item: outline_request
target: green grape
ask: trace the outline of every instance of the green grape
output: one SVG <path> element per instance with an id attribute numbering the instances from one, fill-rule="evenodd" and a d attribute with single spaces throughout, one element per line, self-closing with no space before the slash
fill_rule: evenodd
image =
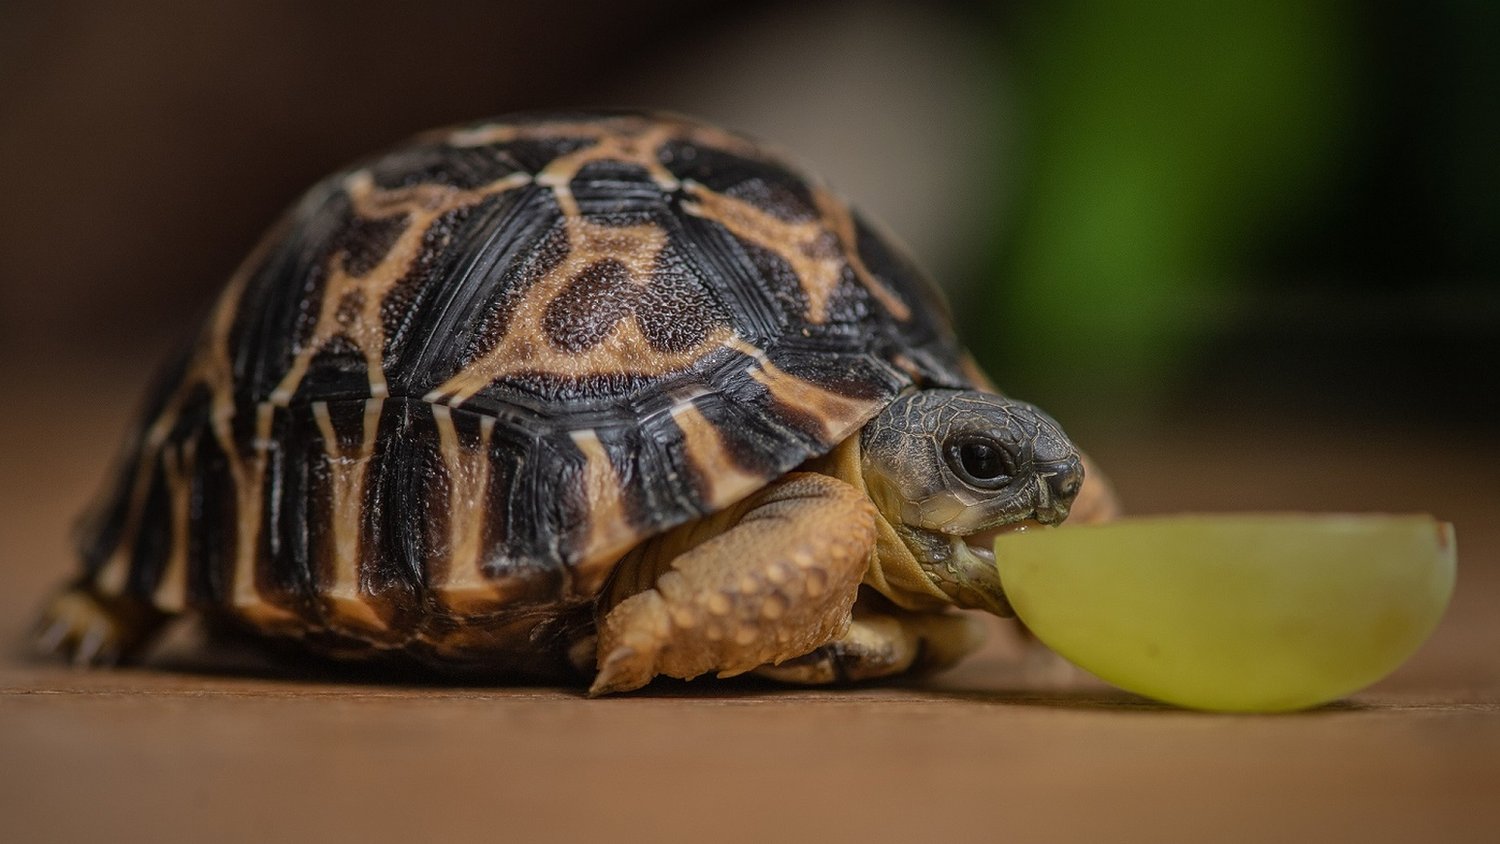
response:
<path id="1" fill-rule="evenodd" d="M 1082 668 L 1121 688 L 1181 706 L 1220 711 L 1285 711 L 1314 706 L 1340 698 L 1384 677 L 1414 653 L 1440 620 L 1453 589 L 1456 563 L 1452 526 L 1424 516 L 1287 515 L 1192 515 L 1175 517 L 1124 519 L 1106 524 L 1004 534 L 996 540 L 995 554 L 1005 592 L 1018 615 L 1045 644 Z"/>

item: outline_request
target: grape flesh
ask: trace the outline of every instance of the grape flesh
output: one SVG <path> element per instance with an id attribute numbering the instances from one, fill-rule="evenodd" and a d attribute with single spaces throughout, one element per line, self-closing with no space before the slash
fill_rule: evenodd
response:
<path id="1" fill-rule="evenodd" d="M 1384 677 L 1414 653 L 1439 622 L 1453 589 L 1456 561 L 1452 526 L 1423 516 L 1308 515 L 1197 515 L 1119 520 L 1104 524 L 1000 535 L 994 545 L 1002 583 L 1015 612 L 1045 644 L 1079 666 L 1121 688 L 1181 706 L 1218 711 L 1283 711 L 1312 707 L 1343 697 Z"/>

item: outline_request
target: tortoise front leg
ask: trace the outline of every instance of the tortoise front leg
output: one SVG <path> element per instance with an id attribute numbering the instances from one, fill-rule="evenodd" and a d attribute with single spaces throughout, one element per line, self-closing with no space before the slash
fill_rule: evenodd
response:
<path id="1" fill-rule="evenodd" d="M 688 679 L 713 670 L 726 677 L 803 655 L 842 635 L 848 629 L 852 606 L 875 543 L 874 509 L 866 497 L 842 481 L 819 474 L 793 473 L 718 515 L 649 543 L 621 564 L 612 598 L 617 601 L 599 622 L 598 673 L 589 693 L 596 695 L 640 688 L 658 674 Z M 619 593 L 641 588 L 621 600 Z"/>
<path id="2" fill-rule="evenodd" d="M 811 685 L 849 682 L 889 677 L 904 673 L 935 671 L 950 667 L 983 644 L 985 628 L 979 617 L 966 613 L 921 613 L 904 611 L 872 594 L 862 595 L 854 610 L 852 625 L 844 635 L 798 658 L 757 669 L 756 674 L 776 681 Z"/>

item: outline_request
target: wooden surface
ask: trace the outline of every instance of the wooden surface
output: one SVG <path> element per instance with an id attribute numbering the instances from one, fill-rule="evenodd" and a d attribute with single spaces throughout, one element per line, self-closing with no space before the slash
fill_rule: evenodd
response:
<path id="1" fill-rule="evenodd" d="M 67 525 L 103 470 L 135 392 L 138 371 L 122 365 L 120 373 L 73 370 L 66 382 L 19 384 L 31 410 L 7 412 L 0 430 L 0 643 L 0 841 L 535 840 L 1167 840 L 1500 841 L 1500 619 L 1500 446 L 1420 432 L 1343 431 L 1306 422 L 1292 455 L 1267 432 L 1206 427 L 1093 445 L 1135 511 L 1275 509 L 1429 510 L 1457 523 L 1461 573 L 1453 606 L 1434 639 L 1393 677 L 1343 703 L 1293 716 L 1217 716 L 1173 710 L 1118 692 L 1042 657 L 1026 656 L 1004 635 L 959 669 L 919 684 L 808 692 L 751 684 L 662 684 L 636 695 L 592 701 L 572 689 L 432 685 L 352 673 L 322 676 L 231 653 L 206 658 L 187 632 L 166 645 L 150 668 L 84 674 L 24 656 L 21 635 L 44 592 L 74 567 L 66 542 Z"/>

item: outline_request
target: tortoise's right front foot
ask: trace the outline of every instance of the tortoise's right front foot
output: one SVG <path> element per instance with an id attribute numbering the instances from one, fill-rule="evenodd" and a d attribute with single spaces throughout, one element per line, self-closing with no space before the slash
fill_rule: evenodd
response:
<path id="1" fill-rule="evenodd" d="M 711 670 L 727 677 L 804 654 L 843 634 L 848 627 L 852 605 L 875 542 L 874 511 L 866 498 L 847 484 L 823 475 L 794 473 L 707 521 L 698 534 L 669 535 L 632 560 L 616 580 L 644 581 L 645 588 L 626 597 L 606 612 L 599 625 L 598 674 L 589 692 L 594 695 L 637 689 L 659 674 L 688 679 Z M 671 561 L 669 568 L 652 579 L 653 557 Z"/>
<path id="2" fill-rule="evenodd" d="M 113 665 L 136 655 L 161 627 L 168 616 L 143 602 L 127 596 L 106 596 L 88 583 L 80 583 L 63 590 L 48 603 L 36 625 L 34 647 L 40 654 L 60 656 L 80 667 L 89 667 Z"/>

